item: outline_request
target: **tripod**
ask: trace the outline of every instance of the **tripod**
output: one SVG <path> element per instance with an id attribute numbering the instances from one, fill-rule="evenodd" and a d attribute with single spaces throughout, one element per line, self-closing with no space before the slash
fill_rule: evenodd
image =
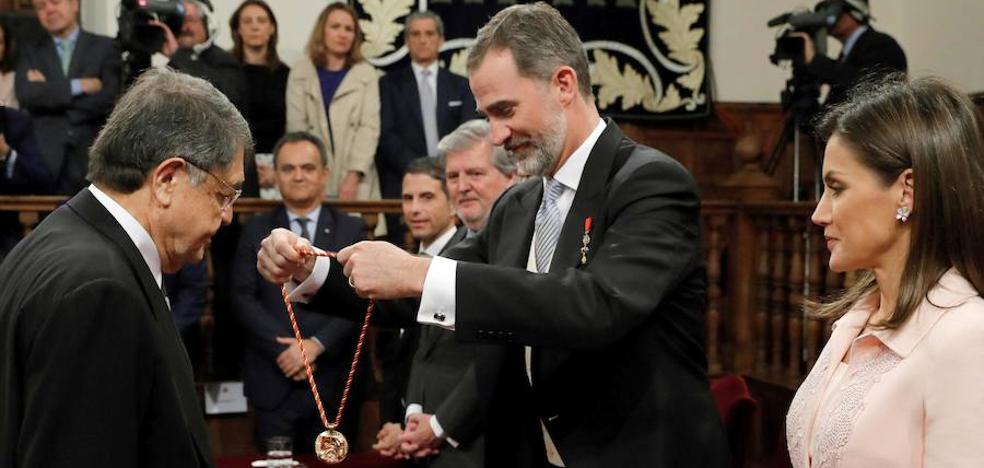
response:
<path id="1" fill-rule="evenodd" d="M 793 144 L 793 188 L 792 201 L 796 202 L 800 201 L 800 187 L 801 141 L 804 137 L 808 140 L 813 141 L 806 129 L 818 110 L 819 84 L 794 67 L 793 77 L 787 80 L 785 88 L 781 94 L 781 99 L 784 116 L 782 128 L 776 144 L 773 148 L 764 164 L 764 171 L 770 175 L 774 174 L 790 142 Z M 815 194 L 820 194 L 820 162 L 818 157 L 815 178 L 816 189 Z"/>

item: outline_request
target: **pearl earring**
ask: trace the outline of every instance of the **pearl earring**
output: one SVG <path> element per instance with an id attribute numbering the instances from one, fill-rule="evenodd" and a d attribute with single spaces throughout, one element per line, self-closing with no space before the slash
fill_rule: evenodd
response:
<path id="1" fill-rule="evenodd" d="M 910 208 L 906 207 L 901 207 L 897 209 L 896 219 L 903 223 L 906 222 L 911 212 Z"/>

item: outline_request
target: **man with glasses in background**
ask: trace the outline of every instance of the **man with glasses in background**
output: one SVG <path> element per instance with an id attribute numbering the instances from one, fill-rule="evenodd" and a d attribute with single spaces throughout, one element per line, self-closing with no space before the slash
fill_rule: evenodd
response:
<path id="1" fill-rule="evenodd" d="M 241 191 L 244 155 L 253 149 L 248 124 L 227 99 L 206 81 L 164 69 L 148 70 L 120 100 L 91 149 L 88 179 L 93 183 L 52 213 L 0 265 L 0 466 L 73 466 L 210 467 L 213 461 L 189 360 L 182 346 L 161 285 L 163 273 L 175 272 L 183 265 L 201 261 L 213 233 L 232 219 L 232 206 Z"/>

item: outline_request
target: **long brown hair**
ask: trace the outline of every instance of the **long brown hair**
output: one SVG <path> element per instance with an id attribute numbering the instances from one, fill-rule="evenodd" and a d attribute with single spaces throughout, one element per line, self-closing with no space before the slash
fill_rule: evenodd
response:
<path id="1" fill-rule="evenodd" d="M 897 329 L 911 316 L 946 271 L 953 266 L 980 294 L 984 289 L 984 244 L 979 240 L 984 227 L 984 120 L 968 96 L 935 78 L 926 78 L 908 81 L 899 73 L 879 79 L 873 79 L 855 88 L 846 101 L 830 110 L 819 122 L 820 136 L 826 139 L 835 134 L 851 148 L 860 162 L 879 176 L 887 187 L 904 171 L 911 168 L 913 172 L 914 204 L 909 220 L 911 232 L 907 258 L 902 274 L 895 309 L 886 321 L 875 326 Z M 822 317 L 840 317 L 862 298 L 878 289 L 872 272 L 864 272 L 850 288 L 832 302 L 813 305 L 812 311 Z"/>
<path id="2" fill-rule="evenodd" d="M 268 42 L 265 60 L 265 65 L 271 69 L 275 69 L 285 65 L 279 57 L 277 50 L 279 27 L 275 16 L 272 10 L 264 0 L 244 0 L 234 12 L 231 17 L 229 22 L 231 35 L 234 43 L 232 53 L 240 63 L 245 64 L 244 49 L 243 41 L 238 31 L 239 27 L 239 22 L 242 11 L 249 6 L 256 6 L 262 8 L 268 16 L 274 30 Z"/>
<path id="3" fill-rule="evenodd" d="M 320 14 L 310 35 L 307 43 L 306 50 L 307 54 L 316 67 L 326 67 L 326 48 L 324 42 L 324 29 L 328 18 L 331 13 L 337 10 L 342 10 L 349 14 L 352 18 L 354 25 L 354 39 L 351 48 L 346 57 L 345 66 L 350 67 L 356 63 L 361 62 L 363 58 L 361 51 L 361 47 L 363 40 L 363 36 L 356 11 L 350 6 L 342 2 L 338 2 L 327 5 Z"/>

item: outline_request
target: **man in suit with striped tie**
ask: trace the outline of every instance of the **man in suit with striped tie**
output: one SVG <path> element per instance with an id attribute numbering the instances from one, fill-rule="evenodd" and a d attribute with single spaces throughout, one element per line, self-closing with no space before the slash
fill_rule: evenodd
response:
<path id="1" fill-rule="evenodd" d="M 540 176 L 507 190 L 497 202 L 483 231 L 448 250 L 446 257 L 416 258 L 384 242 L 363 242 L 339 252 L 337 262 L 307 261 L 293 251 L 299 240 L 289 232 L 275 231 L 264 242 L 258 267 L 270 281 L 303 280 L 292 293 L 319 308 L 344 291 L 348 282 L 359 296 L 377 299 L 420 297 L 417 322 L 453 330 L 459 341 L 503 344 L 521 352 L 502 369 L 523 372 L 531 394 L 527 400 L 513 400 L 512 405 L 531 404 L 542 427 L 539 437 L 547 448 L 547 465 L 584 468 L 726 467 L 728 445 L 710 394 L 704 345 L 706 282 L 700 243 L 700 205 L 695 181 L 683 166 L 664 153 L 629 140 L 613 121 L 599 117 L 592 92 L 587 56 L 575 30 L 556 9 L 542 2 L 511 6 L 497 13 L 478 33 L 468 59 L 470 84 L 479 107 L 489 118 L 493 143 L 506 146 L 524 173 Z M 478 389 L 489 385 L 480 376 Z"/>

